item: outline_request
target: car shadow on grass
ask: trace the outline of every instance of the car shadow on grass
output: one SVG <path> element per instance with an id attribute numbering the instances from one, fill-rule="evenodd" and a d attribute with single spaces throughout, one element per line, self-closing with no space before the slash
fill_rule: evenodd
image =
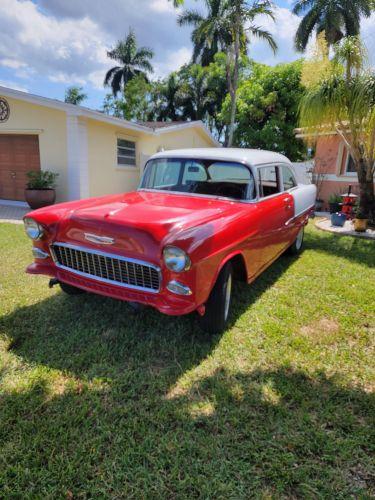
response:
<path id="1" fill-rule="evenodd" d="M 310 375 L 284 367 L 271 370 L 256 370 L 250 373 L 228 372 L 220 368 L 177 391 L 170 390 L 168 377 L 162 374 L 152 377 L 142 368 L 118 377 L 108 386 L 73 385 L 51 395 L 49 385 L 42 377 L 21 391 L 5 393 L 1 399 L 0 440 L 2 451 L 0 462 L 0 488 L 4 497 L 85 498 L 368 498 L 374 493 L 372 423 L 375 408 L 373 396 L 361 390 L 344 386 L 341 381 L 316 372 Z"/>
<path id="2" fill-rule="evenodd" d="M 115 376 L 116 371 L 140 366 L 149 367 L 151 371 L 159 366 L 169 367 L 179 375 L 197 365 L 211 353 L 220 339 L 222 335 L 210 335 L 202 331 L 198 325 L 196 313 L 179 317 L 166 316 L 151 308 L 145 308 L 137 312 L 124 302 L 91 294 L 72 296 L 59 292 L 46 299 L 33 305 L 20 308 L 0 320 L 0 327 L 9 339 L 8 349 L 30 362 L 44 365 L 66 371 L 79 377 L 90 378 Z M 289 256 L 279 259 L 252 284 L 238 283 L 235 288 L 232 311 L 229 321 L 228 328 L 234 325 L 236 321 L 267 289 L 273 285 L 296 259 Z"/>

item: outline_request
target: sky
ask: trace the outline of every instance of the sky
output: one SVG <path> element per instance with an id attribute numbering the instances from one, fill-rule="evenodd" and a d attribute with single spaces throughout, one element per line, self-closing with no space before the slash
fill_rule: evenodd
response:
<path id="1" fill-rule="evenodd" d="M 176 22 L 178 12 L 168 0 L 0 0 L 0 85 L 51 98 L 64 99 L 65 88 L 72 85 L 82 86 L 88 98 L 83 105 L 100 110 L 105 95 L 110 89 L 103 89 L 103 80 L 106 72 L 114 63 L 107 58 L 107 53 L 118 41 L 126 36 L 130 27 L 135 31 L 139 45 L 151 47 L 156 52 L 153 60 L 154 78 L 163 77 L 190 60 L 192 49 L 190 39 L 191 28 L 180 28 Z M 279 49 L 275 56 L 264 42 L 253 40 L 250 46 L 249 56 L 256 60 L 270 65 L 294 60 L 302 56 L 293 49 L 293 38 L 300 19 L 291 12 L 292 0 L 276 0 L 276 22 L 266 19 L 259 19 L 257 24 L 271 32 L 278 43 Z M 369 19 L 362 20 L 362 34 L 371 56 L 375 53 L 375 14 Z M 185 0 L 186 7 L 200 9 L 201 1 Z"/>

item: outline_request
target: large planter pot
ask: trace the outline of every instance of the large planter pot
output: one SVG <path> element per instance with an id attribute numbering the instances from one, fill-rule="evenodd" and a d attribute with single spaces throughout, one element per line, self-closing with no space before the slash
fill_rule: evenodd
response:
<path id="1" fill-rule="evenodd" d="M 353 222 L 354 226 L 354 230 L 357 232 L 366 232 L 368 224 L 368 219 L 359 219 L 355 218 Z"/>
<path id="2" fill-rule="evenodd" d="M 56 194 L 55 189 L 25 189 L 25 201 L 29 204 L 30 208 L 35 209 L 41 208 L 46 206 L 54 204 L 56 198 Z"/>
<path id="3" fill-rule="evenodd" d="M 331 203 L 330 201 L 329 205 L 329 209 L 331 214 L 335 213 L 340 211 L 340 203 L 336 202 Z"/>

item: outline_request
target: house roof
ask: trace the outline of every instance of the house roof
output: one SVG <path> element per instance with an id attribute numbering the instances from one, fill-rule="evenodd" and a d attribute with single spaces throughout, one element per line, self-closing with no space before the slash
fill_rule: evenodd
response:
<path id="1" fill-rule="evenodd" d="M 108 115 L 99 111 L 93 110 L 89 108 L 68 103 L 55 99 L 35 95 L 6 87 L 0 86 L 0 96 L 12 98 L 42 106 L 63 111 L 70 115 L 79 116 L 115 125 L 119 127 L 144 133 L 153 136 L 188 128 L 197 128 L 216 145 L 220 147 L 220 144 L 212 135 L 202 121 L 186 122 L 133 122 Z"/>

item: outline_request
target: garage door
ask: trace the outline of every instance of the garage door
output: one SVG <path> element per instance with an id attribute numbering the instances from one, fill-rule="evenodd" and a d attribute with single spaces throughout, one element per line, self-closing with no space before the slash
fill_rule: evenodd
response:
<path id="1" fill-rule="evenodd" d="M 13 135 L 0 134 L 0 199 L 4 199 L 24 201 L 24 191 L 27 180 L 26 172 L 31 171 L 40 171 L 39 139 L 37 135 Z"/>

